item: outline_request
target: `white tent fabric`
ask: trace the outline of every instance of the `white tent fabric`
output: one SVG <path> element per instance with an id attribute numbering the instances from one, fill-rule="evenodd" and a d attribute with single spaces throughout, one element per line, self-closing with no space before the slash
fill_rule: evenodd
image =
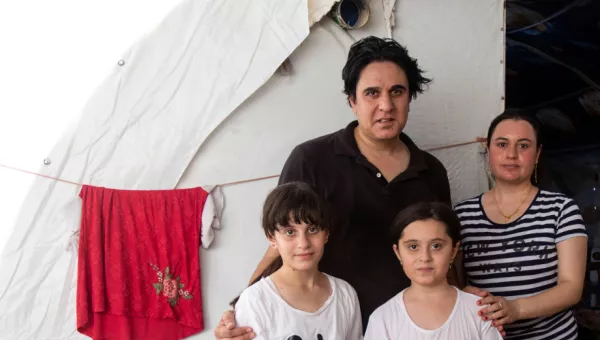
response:
<path id="1" fill-rule="evenodd" d="M 344 31 L 327 18 L 314 25 L 309 36 L 308 27 L 327 11 L 311 11 L 314 2 L 265 0 L 245 4 L 233 0 L 215 2 L 187 0 L 176 7 L 156 30 L 129 50 L 88 103 L 76 127 L 67 132 L 49 156 L 53 163 L 40 170 L 47 175 L 96 185 L 130 189 L 148 189 L 203 186 L 277 174 L 294 145 L 311 138 L 340 129 L 354 118 L 341 93 L 341 69 L 351 42 L 368 35 L 386 36 L 389 1 L 371 0 L 371 20 L 362 30 Z M 470 141 L 483 134 L 492 116 L 502 111 L 503 81 L 503 6 L 501 1 L 428 1 L 400 0 L 396 5 L 393 36 L 406 46 L 435 81 L 428 92 L 412 104 L 407 133 L 423 148 Z M 78 226 L 79 204 L 76 185 L 39 178 L 34 181 L 0 262 L 0 339 L 82 339 L 75 329 L 75 300 L 76 254 L 64 251 L 65 242 Z M 206 326 L 213 327 L 230 299 L 242 289 L 267 245 L 259 225 L 261 202 L 277 180 L 273 179 L 225 187 L 226 206 L 213 246 L 201 253 L 205 316 Z M 484 190 L 477 144 L 434 152 L 448 168 L 455 202 Z M 271 74 L 289 56 L 293 66 L 292 75 Z M 209 330 L 193 338 L 212 339 Z"/>

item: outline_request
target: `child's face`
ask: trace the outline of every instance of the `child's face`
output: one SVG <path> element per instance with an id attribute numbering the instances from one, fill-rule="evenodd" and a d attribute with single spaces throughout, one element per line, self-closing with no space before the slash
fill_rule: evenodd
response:
<path id="1" fill-rule="evenodd" d="M 410 224 L 405 228 L 401 237 L 397 245 L 394 245 L 394 250 L 401 263 L 406 274 L 413 284 L 417 284 L 425 286 L 432 286 L 446 282 L 446 276 L 449 269 L 451 260 L 453 260 L 458 250 L 458 246 L 454 244 L 446 231 L 446 226 L 442 223 L 432 219 L 427 220 L 417 221 Z"/>
<path id="2" fill-rule="evenodd" d="M 296 270 L 301 271 L 316 269 L 323 254 L 324 247 L 328 239 L 328 233 L 317 227 L 303 223 L 298 224 L 291 222 L 289 226 L 278 226 L 278 230 L 273 237 L 269 237 L 269 241 L 274 248 L 278 249 L 284 264 Z"/>

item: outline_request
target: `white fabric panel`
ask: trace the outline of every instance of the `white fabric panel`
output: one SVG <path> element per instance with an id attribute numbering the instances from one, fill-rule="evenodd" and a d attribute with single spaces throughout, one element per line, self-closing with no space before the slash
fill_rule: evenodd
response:
<path id="1" fill-rule="evenodd" d="M 81 110 L 101 81 L 106 78 L 108 69 L 117 63 L 121 54 L 145 33 L 156 27 L 180 0 L 110 0 L 96 1 L 62 0 L 30 0 L 26 1 L 0 1 L 0 39 L 4 53 L 0 54 L 0 164 L 38 172 L 41 163 L 70 125 L 76 122 L 81 114 Z M 17 217 L 26 196 L 34 183 L 35 176 L 0 167 L 0 254 L 4 248 L 15 225 Z"/>
<path id="2" fill-rule="evenodd" d="M 111 73 L 88 102 L 78 124 L 68 131 L 49 155 L 53 162 L 42 169 L 44 174 L 99 186 L 130 189 L 166 189 L 175 187 L 179 178 L 203 141 L 224 118 L 268 79 L 279 66 L 308 35 L 308 8 L 306 0 L 281 1 L 265 0 L 241 3 L 236 0 L 214 2 L 187 0 L 174 9 L 154 31 L 124 54 L 124 66 L 115 65 Z M 27 198 L 13 233 L 3 253 L 0 271 L 8 274 L 0 276 L 0 339 L 27 339 L 81 337 L 75 331 L 75 288 L 74 264 L 77 258 L 64 250 L 71 236 L 78 227 L 80 205 L 77 186 L 37 178 Z"/>
<path id="3" fill-rule="evenodd" d="M 259 2 L 272 6 L 270 11 L 255 5 L 243 8 L 238 1 L 207 2 L 190 0 L 179 6 L 153 34 L 126 53 L 124 68 L 116 67 L 89 104 L 77 129 L 69 130 L 51 155 L 54 162 L 43 170 L 54 176 L 106 186 L 143 189 L 172 187 L 185 169 L 185 174 L 177 186 L 188 187 L 220 183 L 277 174 L 294 145 L 311 138 L 343 128 L 353 117 L 342 93 L 341 71 L 349 47 L 355 40 L 370 35 L 386 36 L 384 4 L 381 0 L 371 0 L 371 21 L 359 31 L 344 31 L 327 19 L 314 25 L 310 35 L 290 57 L 295 71 L 289 76 L 275 75 L 219 125 L 222 119 L 267 79 L 270 75 L 307 34 L 308 24 L 306 6 L 293 7 L 276 0 Z M 397 0 L 393 36 L 408 45 L 410 52 L 436 80 L 429 91 L 412 104 L 407 132 L 422 148 L 471 140 L 483 134 L 492 116 L 501 111 L 503 38 L 502 34 L 503 6 L 500 0 L 467 1 L 419 0 Z M 79 206 L 77 186 L 38 178 L 29 194 L 1 263 L 0 296 L 0 339 L 82 339 L 75 331 L 75 300 L 76 256 L 64 251 L 68 237 L 78 225 Z M 212 339 L 211 331 L 229 301 L 242 290 L 268 245 L 259 224 L 262 201 L 276 179 L 223 187 L 227 205 L 211 248 L 201 250 L 204 307 L 207 330 L 192 339 Z M 475 179 L 478 172 L 478 147 L 474 145 L 434 152 L 448 167 L 455 200 L 477 194 L 483 189 Z M 255 29 L 269 26 L 259 25 L 251 19 L 267 20 L 265 15 L 250 15 L 254 10 L 261 14 L 277 13 L 278 32 L 290 32 L 288 37 L 275 36 L 266 28 L 261 35 Z M 208 67 L 196 58 L 220 51 L 224 57 Z M 208 31 L 221 49 L 202 49 L 202 42 L 209 38 Z M 255 48 L 248 51 L 238 46 L 253 43 Z M 256 51 L 252 64 L 250 52 Z"/>

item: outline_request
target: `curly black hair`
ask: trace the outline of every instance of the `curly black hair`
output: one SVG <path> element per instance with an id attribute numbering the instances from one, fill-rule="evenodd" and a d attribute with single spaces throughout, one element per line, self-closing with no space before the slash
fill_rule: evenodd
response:
<path id="1" fill-rule="evenodd" d="M 344 93 L 348 96 L 348 100 L 355 99 L 356 93 L 356 87 L 359 80 L 360 74 L 365 67 L 373 62 L 389 61 L 394 63 L 404 70 L 408 80 L 408 89 L 411 99 L 416 99 L 418 95 L 422 93 L 425 87 L 431 83 L 432 79 L 423 76 L 424 71 L 419 66 L 416 59 L 410 57 L 406 48 L 393 39 L 370 36 L 358 41 L 352 45 L 349 51 L 347 61 L 342 71 L 342 78 L 344 82 Z"/>

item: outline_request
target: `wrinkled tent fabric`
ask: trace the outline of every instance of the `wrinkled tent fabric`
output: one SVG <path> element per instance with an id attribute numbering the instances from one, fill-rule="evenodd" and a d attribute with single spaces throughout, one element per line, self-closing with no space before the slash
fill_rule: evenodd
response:
<path id="1" fill-rule="evenodd" d="M 307 0 L 286 1 L 268 0 L 241 3 L 235 0 L 214 2 L 189 0 L 180 4 L 153 33 L 129 50 L 88 103 L 75 130 L 68 134 L 51 153 L 52 165 L 44 169 L 44 174 L 99 186 L 128 189 L 174 188 L 202 142 L 237 106 L 263 84 L 309 33 Z M 56 288 L 72 275 L 73 266 L 68 264 L 72 255 L 64 253 L 65 243 L 77 228 L 80 203 L 77 196 L 78 186 L 37 179 L 25 207 L 37 213 L 21 217 L 2 258 L 2 271 L 13 274 L 2 276 L 2 315 L 0 323 L 8 338 L 44 338 L 52 333 L 57 324 L 50 319 L 64 316 L 66 304 L 51 301 L 62 296 Z M 44 305 L 48 308 L 39 322 L 36 313 L 30 316 L 37 325 L 29 329 L 23 329 L 23 318 L 31 305 Z M 49 261 L 48 265 L 30 266 L 42 259 Z M 69 288 L 62 297 L 72 303 Z"/>
<path id="2" fill-rule="evenodd" d="M 53 163 L 41 170 L 46 174 L 89 184 L 131 189 L 156 189 L 201 186 L 277 174 L 294 144 L 344 127 L 353 117 L 341 92 L 340 73 L 350 44 L 370 34 L 386 36 L 383 2 L 371 0 L 371 20 L 361 31 L 343 31 L 330 20 L 317 22 L 308 36 L 309 12 L 305 1 L 283 2 L 272 0 L 241 7 L 238 2 L 182 2 L 157 29 L 123 56 L 124 65 L 116 67 L 91 99 L 75 129 L 69 131 L 52 152 Z M 503 59 L 503 4 L 497 0 L 424 3 L 420 1 L 403 0 L 396 3 L 394 37 L 404 44 L 435 81 L 428 92 L 412 104 L 407 133 L 423 148 L 469 141 L 484 133 L 491 118 L 503 109 Z M 77 199 L 78 186 L 41 178 L 35 180 L 8 245 L 1 258 L 0 297 L 0 339 L 82 339 L 75 331 L 75 279 L 76 257 L 65 251 L 66 242 L 78 227 L 80 203 Z M 223 188 L 227 205 L 212 247 L 201 255 L 206 327 L 214 326 L 229 300 L 241 291 L 267 245 L 259 225 L 262 200 L 277 181 L 273 179 Z M 433 152 L 447 166 L 455 201 L 474 195 L 484 189 L 477 144 Z M 288 56 L 294 68 L 291 75 L 272 74 Z M 209 331 L 192 338 L 212 339 Z"/>

